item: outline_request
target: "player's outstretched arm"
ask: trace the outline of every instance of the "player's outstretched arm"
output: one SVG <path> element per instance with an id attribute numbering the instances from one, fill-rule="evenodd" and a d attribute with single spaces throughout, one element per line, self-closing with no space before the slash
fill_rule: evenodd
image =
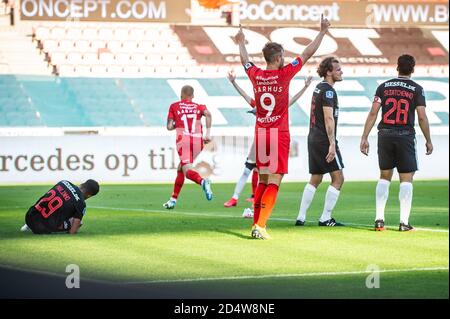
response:
<path id="1" fill-rule="evenodd" d="M 377 115 L 381 106 L 382 105 L 378 102 L 373 102 L 372 107 L 365 122 L 363 134 L 361 138 L 360 146 L 360 150 L 363 154 L 367 156 L 369 152 L 369 146 L 368 137 L 376 121 L 377 117 Z"/>
<path id="2" fill-rule="evenodd" d="M 415 108 L 418 115 L 418 122 L 422 132 L 426 140 L 426 155 L 430 155 L 433 151 L 433 143 L 432 145 L 430 130 L 429 123 L 428 119 L 426 115 L 425 106 L 419 106 Z"/>
<path id="3" fill-rule="evenodd" d="M 243 65 L 245 65 L 250 62 L 249 56 L 245 46 L 245 36 L 242 29 L 241 25 L 239 25 L 239 30 L 236 36 L 235 35 L 235 39 L 239 46 L 240 56 L 242 66 Z"/>
<path id="4" fill-rule="evenodd" d="M 72 225 L 69 231 L 70 234 L 76 234 L 81 226 L 81 220 L 76 218 L 73 218 Z"/>
<path id="5" fill-rule="evenodd" d="M 205 135 L 203 139 L 205 144 L 211 142 L 211 136 L 210 134 L 212 122 L 212 117 L 210 112 L 206 109 L 203 114 L 205 116 L 206 124 L 206 131 Z"/>
<path id="6" fill-rule="evenodd" d="M 310 57 L 312 57 L 319 47 L 327 31 L 330 26 L 330 22 L 325 18 L 324 18 L 322 13 L 321 18 L 321 28 L 319 33 L 313 41 L 306 47 L 304 51 L 301 55 L 300 57 L 303 65 L 308 61 Z"/>
<path id="7" fill-rule="evenodd" d="M 249 105 L 251 105 L 251 98 L 236 82 L 236 76 L 233 71 L 230 71 L 228 74 L 228 79 L 234 87 L 239 94 L 246 100 Z"/>
<path id="8" fill-rule="evenodd" d="M 326 131 L 329 141 L 330 145 L 329 147 L 329 151 L 326 157 L 326 161 L 329 163 L 334 160 L 336 154 L 335 129 L 335 123 L 333 115 L 333 108 L 328 106 L 324 106 L 323 109 L 325 124 Z"/>
<path id="9" fill-rule="evenodd" d="M 305 80 L 304 87 L 295 95 L 293 97 L 290 101 L 289 106 L 291 106 L 297 102 L 297 101 L 304 93 L 310 85 L 312 81 L 312 76 L 308 76 Z"/>

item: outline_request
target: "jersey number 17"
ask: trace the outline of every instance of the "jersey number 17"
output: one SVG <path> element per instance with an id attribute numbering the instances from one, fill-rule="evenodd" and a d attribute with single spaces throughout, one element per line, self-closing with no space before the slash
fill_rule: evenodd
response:
<path id="1" fill-rule="evenodd" d="M 196 125 L 195 127 L 197 115 L 195 114 L 187 114 L 189 115 L 184 114 L 181 118 L 183 120 L 184 124 L 184 129 L 186 133 L 192 132 L 190 133 L 195 133 Z M 192 119 L 191 127 L 191 131 L 189 131 L 189 128 L 188 119 Z"/>

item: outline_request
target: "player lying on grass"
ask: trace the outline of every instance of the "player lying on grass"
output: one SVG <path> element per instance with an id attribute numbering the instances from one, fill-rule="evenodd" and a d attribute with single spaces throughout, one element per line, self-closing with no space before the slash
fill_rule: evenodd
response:
<path id="1" fill-rule="evenodd" d="M 254 194 L 258 183 L 258 171 L 256 167 L 256 150 L 255 143 L 254 139 L 250 149 L 246 161 L 244 165 L 244 170 L 235 187 L 234 194 L 228 201 L 224 203 L 224 207 L 228 208 L 229 207 L 237 206 L 239 196 L 244 187 L 248 177 L 253 169 L 252 184 L 252 197 L 246 200 L 253 203 Z M 255 100 L 248 95 L 236 82 L 236 77 L 233 71 L 229 71 L 228 78 L 236 90 L 246 101 L 253 109 L 248 113 L 256 114 L 255 104 Z M 305 82 L 304 87 L 289 101 L 289 107 L 296 103 L 298 99 L 302 96 L 312 82 L 312 77 L 310 76 L 305 78 Z M 245 209 L 243 216 L 249 218 L 253 217 L 253 213 L 247 213 L 253 211 Z"/>
<path id="2" fill-rule="evenodd" d="M 183 186 L 186 177 L 201 186 L 205 194 L 208 201 L 212 200 L 213 193 L 212 192 L 210 179 L 203 179 L 193 168 L 193 162 L 203 149 L 203 146 L 211 141 L 210 131 L 212 120 L 211 114 L 204 105 L 193 102 L 194 94 L 194 90 L 191 86 L 187 85 L 181 89 L 181 100 L 172 104 L 170 107 L 167 120 L 167 130 L 176 130 L 176 146 L 180 159 L 177 171 L 177 176 L 174 185 L 174 189 L 171 198 L 162 206 L 167 209 L 173 209 L 177 203 L 177 199 Z M 203 116 L 206 120 L 206 132 L 204 137 L 201 119 Z"/>
<path id="3" fill-rule="evenodd" d="M 25 219 L 26 224 L 20 229 L 23 231 L 31 231 L 35 234 L 68 233 L 73 234 L 77 233 L 82 224 L 82 220 L 86 212 L 86 205 L 85 200 L 96 195 L 99 191 L 99 185 L 96 181 L 89 179 L 78 187 L 68 181 L 64 180 L 60 181 L 54 186 L 31 207 L 26 214 Z"/>
<path id="4" fill-rule="evenodd" d="M 235 38 L 239 46 L 241 62 L 247 74 L 253 85 L 257 112 L 255 129 L 256 161 L 260 176 L 255 198 L 254 222 L 251 234 L 253 238 L 268 239 L 272 237 L 266 232 L 266 224 L 273 210 L 278 194 L 279 187 L 283 178 L 284 174 L 288 173 L 288 163 L 290 144 L 289 121 L 288 111 L 289 101 L 289 84 L 292 79 L 309 59 L 318 49 L 330 25 L 327 19 L 324 19 L 322 14 L 321 19 L 320 31 L 316 37 L 305 49 L 301 55 L 288 64 L 284 66 L 284 49 L 279 43 L 269 42 L 263 47 L 263 54 L 267 65 L 265 70 L 257 67 L 250 61 L 245 45 L 245 36 L 241 27 Z"/>
<path id="5" fill-rule="evenodd" d="M 393 169 L 397 168 L 399 174 L 400 184 L 399 196 L 400 206 L 400 220 L 399 231 L 410 231 L 415 229 L 408 223 L 411 209 L 413 193 L 413 176 L 418 169 L 415 130 L 415 113 L 417 113 L 420 128 L 425 138 L 426 155 L 430 155 L 433 150 L 433 145 L 431 140 L 429 124 L 426 114 L 426 102 L 424 90 L 420 85 L 411 79 L 415 64 L 415 57 L 406 54 L 399 57 L 397 66 L 398 76 L 379 85 L 376 91 L 373 103 L 365 124 L 363 134 L 361 138 L 360 149 L 363 154 L 367 156 L 369 152 L 368 136 L 375 123 L 380 107 L 382 111 L 381 121 L 378 125 L 378 154 L 380 177 L 376 187 L 376 207 L 375 230 L 380 231 L 384 230 L 384 212 L 389 193 L 389 188 L 393 173 Z"/>

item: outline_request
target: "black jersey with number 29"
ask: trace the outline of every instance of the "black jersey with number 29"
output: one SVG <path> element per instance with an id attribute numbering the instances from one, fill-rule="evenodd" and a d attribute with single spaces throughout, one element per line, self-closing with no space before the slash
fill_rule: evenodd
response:
<path id="1" fill-rule="evenodd" d="M 73 217 L 81 220 L 85 213 L 86 206 L 84 198 L 79 188 L 70 182 L 65 180 L 62 180 L 53 187 L 43 196 L 39 199 L 31 209 L 32 216 L 30 216 L 34 221 L 43 224 L 48 229 L 54 231 L 58 230 L 63 223 Z"/>
<path id="2" fill-rule="evenodd" d="M 404 77 L 398 77 L 387 81 L 378 86 L 374 99 L 374 102 L 380 102 L 382 109 L 382 117 L 380 122 L 378 125 L 378 129 L 387 129 L 408 130 L 414 133 L 415 117 L 415 111 L 417 106 L 426 106 L 425 95 L 423 88 L 411 79 Z"/>

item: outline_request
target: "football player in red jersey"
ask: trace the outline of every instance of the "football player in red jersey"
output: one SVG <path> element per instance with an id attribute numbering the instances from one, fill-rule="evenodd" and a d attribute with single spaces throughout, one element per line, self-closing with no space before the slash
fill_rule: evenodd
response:
<path id="1" fill-rule="evenodd" d="M 203 149 L 203 145 L 211 141 L 210 133 L 212 118 L 205 105 L 198 104 L 192 101 L 194 97 L 194 90 L 191 86 L 185 85 L 181 91 L 181 100 L 172 104 L 170 107 L 167 120 L 167 130 L 176 130 L 176 143 L 177 149 L 180 159 L 180 163 L 177 170 L 177 175 L 174 186 L 174 190 L 170 199 L 162 206 L 167 209 L 173 209 L 176 204 L 178 196 L 184 183 L 185 177 L 193 181 L 201 186 L 205 194 L 208 201 L 212 200 L 213 195 L 210 180 L 202 178 L 194 169 L 192 165 L 195 159 Z M 201 119 L 204 116 L 206 120 L 206 132 L 204 137 Z"/>
<path id="2" fill-rule="evenodd" d="M 253 85 L 257 112 L 255 129 L 256 147 L 256 157 L 257 167 L 260 173 L 260 181 L 257 188 L 254 201 L 255 205 L 254 216 L 254 222 L 251 234 L 253 238 L 267 239 L 271 238 L 266 229 L 266 224 L 275 204 L 280 184 L 284 174 L 288 173 L 288 163 L 290 140 L 288 110 L 289 102 L 289 87 L 290 81 L 319 47 L 330 25 L 329 21 L 321 16 L 320 30 L 317 36 L 305 49 L 301 55 L 288 64 L 284 66 L 284 49 L 279 43 L 268 42 L 263 49 L 263 54 L 267 64 L 265 71 L 257 67 L 250 61 L 245 45 L 245 36 L 241 27 L 235 38 L 240 50 L 241 63 Z"/>
<path id="3" fill-rule="evenodd" d="M 253 203 L 253 201 L 259 178 L 258 170 L 256 168 L 256 150 L 255 141 L 252 142 L 245 164 L 244 172 L 243 172 L 236 185 L 233 195 L 223 206 L 227 208 L 237 206 L 239 196 L 244 187 L 250 173 L 253 169 L 252 182 L 252 197 L 246 200 Z M 228 73 L 228 79 L 237 91 L 253 109 L 247 112 L 256 115 L 256 105 L 255 100 L 248 95 L 236 82 L 236 75 L 232 71 Z M 289 100 L 289 107 L 296 103 L 298 99 L 302 96 L 312 82 L 312 76 L 308 76 L 305 80 L 304 87 Z M 243 217 L 248 218 L 253 218 L 253 211 L 250 209 L 245 209 L 244 212 Z"/>

